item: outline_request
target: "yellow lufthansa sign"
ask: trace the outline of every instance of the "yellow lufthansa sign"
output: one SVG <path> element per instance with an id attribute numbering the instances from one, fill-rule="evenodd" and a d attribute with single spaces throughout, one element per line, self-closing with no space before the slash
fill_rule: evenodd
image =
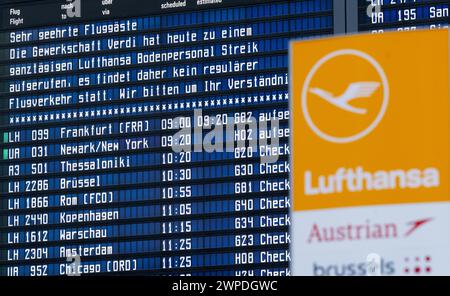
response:
<path id="1" fill-rule="evenodd" d="M 449 32 L 445 30 L 386 33 L 382 35 L 358 35 L 319 40 L 292 42 L 291 47 L 291 69 L 292 151 L 292 194 L 294 211 L 370 205 L 449 201 L 449 163 L 450 117 L 449 68 Z"/>

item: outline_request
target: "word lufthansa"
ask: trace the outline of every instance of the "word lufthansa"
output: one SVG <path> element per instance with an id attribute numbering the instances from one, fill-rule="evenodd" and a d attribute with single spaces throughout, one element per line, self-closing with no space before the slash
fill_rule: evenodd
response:
<path id="1" fill-rule="evenodd" d="M 435 188 L 440 186 L 440 171 L 436 168 L 429 168 L 422 170 L 414 168 L 409 170 L 403 170 L 401 169 L 388 171 L 380 170 L 372 173 L 364 170 L 361 166 L 354 169 L 341 168 L 337 169 L 336 173 L 326 176 L 320 175 L 315 182 L 311 171 L 306 171 L 304 175 L 305 186 L 304 191 L 306 195 L 322 195 L 340 193 L 345 191 L 350 192 L 375 191 L 403 189 Z"/>

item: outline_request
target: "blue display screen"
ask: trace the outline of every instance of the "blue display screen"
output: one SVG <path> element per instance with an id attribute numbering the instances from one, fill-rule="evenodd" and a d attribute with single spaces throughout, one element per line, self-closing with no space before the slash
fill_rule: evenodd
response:
<path id="1" fill-rule="evenodd" d="M 431 29 L 448 28 L 450 18 L 449 13 L 449 7 L 450 5 L 448 0 L 359 0 L 359 11 L 358 15 L 360 31 L 370 31 L 374 33 L 382 32 L 387 30 L 406 31 L 410 31 L 420 29 Z"/>
<path id="2" fill-rule="evenodd" d="M 288 68 L 288 44 L 291 39 L 308 38 L 333 34 L 333 0 L 258 1 L 152 1 L 117 1 L 39 1 L 2 7 L 0 41 L 1 150 L 0 275 L 64 275 L 75 272 L 82 274 L 216 275 L 289 275 L 289 208 L 290 172 Z M 276 158 L 269 162 L 261 161 L 266 156 Z M 204 145 L 208 140 L 214 150 Z"/>

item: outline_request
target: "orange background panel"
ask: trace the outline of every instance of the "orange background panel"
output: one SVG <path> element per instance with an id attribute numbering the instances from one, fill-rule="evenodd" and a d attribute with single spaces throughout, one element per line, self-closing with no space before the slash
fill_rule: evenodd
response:
<path id="1" fill-rule="evenodd" d="M 445 30 L 385 33 L 381 35 L 364 35 L 346 36 L 327 39 L 292 42 L 291 47 L 291 74 L 292 146 L 292 193 L 294 211 L 357 206 L 446 201 L 450 200 L 448 183 L 449 179 L 450 100 L 449 89 L 449 32 Z M 402 189 L 375 191 L 349 192 L 310 196 L 305 194 L 304 173 L 311 170 L 315 185 L 318 175 L 333 175 L 339 167 L 350 168 L 363 167 L 366 172 L 431 168 L 439 168 L 441 185 L 433 188 Z M 319 130 L 332 137 L 345 138 L 362 132 L 376 119 L 383 105 L 385 90 L 389 91 L 387 110 L 379 123 L 368 135 L 356 141 L 347 143 L 338 143 L 327 141 L 314 132 L 305 118 L 305 111 L 302 107 L 302 89 L 321 88 L 337 97 L 345 92 L 349 84 L 359 81 L 379 81 L 381 85 L 370 98 L 361 98 L 348 102 L 353 106 L 368 111 L 363 116 L 340 109 L 308 91 L 305 100 L 309 116 Z M 361 52 L 373 58 L 384 71 L 388 84 L 387 88 L 382 83 L 381 75 L 366 59 L 351 55 L 340 55 L 323 63 L 311 77 L 309 84 L 305 86 L 306 79 L 318 61 L 330 54 L 340 50 L 351 50 Z"/>

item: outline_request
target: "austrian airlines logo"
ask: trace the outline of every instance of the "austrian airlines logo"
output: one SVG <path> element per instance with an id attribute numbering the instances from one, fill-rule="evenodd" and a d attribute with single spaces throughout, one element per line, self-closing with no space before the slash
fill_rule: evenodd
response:
<path id="1" fill-rule="evenodd" d="M 343 110 L 354 113 L 363 115 L 367 113 L 367 109 L 359 108 L 354 107 L 350 105 L 350 102 L 356 99 L 365 98 L 370 98 L 374 93 L 380 86 L 380 83 L 376 82 L 360 82 L 356 83 L 351 83 L 345 92 L 345 93 L 338 97 L 334 97 L 331 93 L 326 91 L 319 88 L 311 88 L 309 92 L 318 96 L 333 105 Z"/>
<path id="2" fill-rule="evenodd" d="M 401 224 L 393 222 L 385 223 L 374 223 L 370 221 L 365 221 L 365 223 L 354 223 L 339 225 L 320 226 L 316 223 L 313 224 L 308 236 L 307 241 L 309 244 L 314 243 L 330 243 L 348 241 L 375 240 L 386 239 L 393 239 L 406 238 L 411 236 L 417 232 L 434 219 L 432 218 L 427 218 L 423 219 L 420 219 Z"/>
<path id="3" fill-rule="evenodd" d="M 424 219 L 413 221 L 407 224 L 411 227 L 410 228 L 406 233 L 405 236 L 407 237 L 411 235 L 414 232 L 420 228 L 424 225 L 432 221 L 434 219 L 430 218 L 426 218 L 428 219 Z"/>
<path id="4" fill-rule="evenodd" d="M 365 137 L 375 130 L 385 116 L 389 101 L 389 87 L 386 75 L 382 67 L 372 56 L 358 50 L 346 49 L 333 52 L 320 59 L 312 68 L 305 80 L 302 92 L 302 108 L 305 119 L 308 125 L 315 134 L 326 141 L 341 144 L 355 142 Z"/>

